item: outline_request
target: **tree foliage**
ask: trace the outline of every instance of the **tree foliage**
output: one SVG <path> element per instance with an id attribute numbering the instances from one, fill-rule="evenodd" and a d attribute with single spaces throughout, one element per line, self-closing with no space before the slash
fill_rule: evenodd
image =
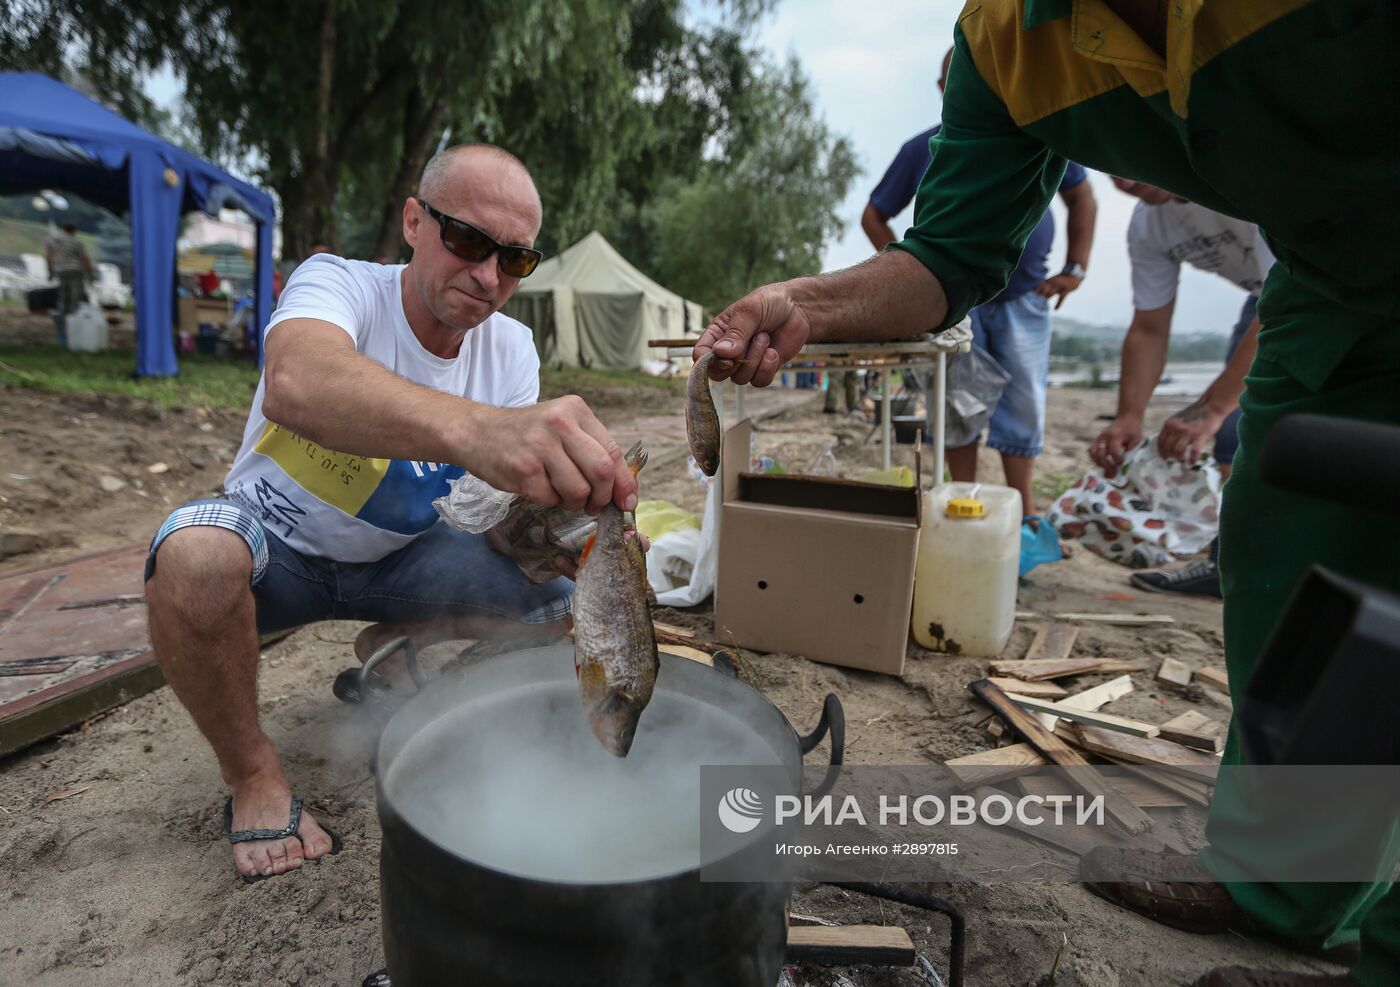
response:
<path id="1" fill-rule="evenodd" d="M 850 148 L 820 121 L 799 66 L 767 62 L 745 39 L 774 0 L 721 0 L 719 20 L 692 25 L 682 0 L 451 0 L 435 3 L 388 0 L 0 0 L 0 68 L 38 69 L 79 84 L 115 109 L 253 178 L 276 193 L 282 209 L 284 253 L 301 257 L 318 241 L 360 257 L 399 253 L 399 214 L 427 158 L 443 141 L 485 140 L 511 149 L 532 168 L 546 209 L 540 247 L 554 253 L 597 227 L 649 274 L 712 306 L 759 281 L 818 269 L 821 249 L 841 228 L 834 210 L 857 172 Z M 166 119 L 141 91 L 141 78 L 167 64 L 183 82 L 185 115 Z"/>

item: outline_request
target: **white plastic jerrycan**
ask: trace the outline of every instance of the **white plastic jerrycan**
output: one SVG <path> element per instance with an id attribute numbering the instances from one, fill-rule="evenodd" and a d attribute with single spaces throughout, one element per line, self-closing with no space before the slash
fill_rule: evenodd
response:
<path id="1" fill-rule="evenodd" d="M 1022 511 L 1020 493 L 1012 488 L 987 484 L 952 482 L 940 485 L 926 494 L 924 521 L 919 540 L 913 597 L 911 631 L 919 644 L 932 650 L 968 656 L 997 656 L 1006 644 L 1014 624 L 1020 550 Z"/>

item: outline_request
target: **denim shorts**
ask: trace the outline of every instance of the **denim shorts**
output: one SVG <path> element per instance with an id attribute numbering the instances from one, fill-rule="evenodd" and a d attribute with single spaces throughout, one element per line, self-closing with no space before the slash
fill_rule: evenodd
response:
<path id="1" fill-rule="evenodd" d="M 254 513 L 231 499 L 213 498 L 190 502 L 173 511 L 153 538 L 146 563 L 146 580 L 154 573 L 160 544 L 172 531 L 191 526 L 215 526 L 236 532 L 248 546 L 253 562 L 251 585 L 256 607 L 258 632 L 264 634 L 329 619 L 398 622 L 467 615 L 490 616 L 534 624 L 550 623 L 569 615 L 573 583 L 563 577 L 532 586 L 511 560 L 491 548 L 483 536 L 458 532 L 439 522 L 408 545 L 374 562 L 346 563 L 296 552 L 261 524 Z"/>
<path id="2" fill-rule="evenodd" d="M 1038 456 L 1043 448 L 1051 337 L 1051 319 L 1047 300 L 1032 290 L 1011 299 L 992 301 L 975 308 L 970 312 L 975 343 L 989 353 L 1011 377 L 989 420 L 987 445 L 1006 455 L 1029 457 Z"/>
<path id="3" fill-rule="evenodd" d="M 1240 408 L 1236 408 L 1226 419 L 1216 436 L 1214 446 L 1214 457 L 1219 464 L 1231 464 L 1238 448 L 1238 424 L 1241 414 Z M 1228 344 L 1226 358 L 1227 362 L 1235 353 L 1256 314 L 1258 295 L 1251 294 L 1246 298 L 1237 323 L 1234 327 Z"/>

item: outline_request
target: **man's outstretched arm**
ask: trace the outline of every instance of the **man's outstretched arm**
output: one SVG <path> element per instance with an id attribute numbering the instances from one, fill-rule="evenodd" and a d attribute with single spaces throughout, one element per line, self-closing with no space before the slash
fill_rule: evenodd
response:
<path id="1" fill-rule="evenodd" d="M 1143 419 L 1152 394 L 1160 380 L 1166 361 L 1175 300 L 1159 308 L 1146 310 L 1136 309 L 1122 345 L 1121 366 L 1117 412 L 1113 423 L 1103 430 L 1090 447 L 1090 456 L 1105 472 L 1106 477 L 1113 477 L 1127 454 L 1137 447 L 1143 436 Z"/>
<path id="2" fill-rule="evenodd" d="M 765 286 L 752 292 L 722 311 L 705 331 L 693 351 L 696 359 L 713 350 L 716 356 L 710 375 L 717 380 L 731 378 L 735 383 L 767 386 L 783 363 L 792 359 L 806 342 L 887 340 L 911 337 L 939 325 L 947 315 L 947 300 L 936 277 L 912 254 L 892 249 L 848 269 Z"/>
<path id="3" fill-rule="evenodd" d="M 1246 331 L 1234 353 L 1222 372 L 1197 401 L 1168 418 L 1160 432 L 1158 440 L 1159 449 L 1164 457 L 1193 462 L 1205 453 L 1207 443 L 1217 434 L 1227 418 L 1239 406 L 1239 400 L 1245 389 L 1245 378 L 1255 356 L 1260 323 L 1257 316 Z"/>
<path id="4" fill-rule="evenodd" d="M 627 511 L 635 507 L 637 486 L 614 440 L 581 399 L 574 395 L 520 408 L 495 408 L 413 383 L 358 352 L 349 336 L 335 324 L 313 319 L 290 319 L 275 326 L 266 339 L 264 416 L 330 449 L 361 456 L 431 461 L 459 465 L 498 489 L 523 495 L 537 504 L 598 511 L 611 500 Z"/>

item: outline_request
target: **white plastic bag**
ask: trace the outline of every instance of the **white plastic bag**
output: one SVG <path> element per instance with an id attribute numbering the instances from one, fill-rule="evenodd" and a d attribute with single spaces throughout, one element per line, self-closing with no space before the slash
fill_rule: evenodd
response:
<path id="1" fill-rule="evenodd" d="M 687 607 L 701 603 L 714 591 L 717 580 L 718 562 L 718 524 L 720 483 L 710 480 L 701 527 L 672 531 L 656 539 L 647 555 L 648 581 L 656 595 L 657 603 L 664 606 Z"/>
<path id="2" fill-rule="evenodd" d="M 454 529 L 477 534 L 493 530 L 494 545 L 514 561 L 530 583 L 538 584 L 550 581 L 560 575 L 553 566 L 557 556 L 576 560 L 596 526 L 596 520 L 583 512 L 534 505 L 524 498 L 497 490 L 478 478 L 465 474 L 452 482 L 447 496 L 436 499 L 433 504 L 440 516 Z"/>
<path id="3" fill-rule="evenodd" d="M 482 533 L 493 527 L 504 519 L 517 499 L 516 495 L 496 489 L 483 480 L 467 473 L 450 482 L 448 495 L 435 499 L 433 505 L 440 517 L 455 530 L 478 534 Z"/>
<path id="4" fill-rule="evenodd" d="M 1222 479 L 1212 459 L 1196 465 L 1162 458 L 1153 435 L 1128 454 L 1113 480 L 1094 470 L 1058 498 L 1044 517 L 1066 539 L 1079 539 L 1086 548 L 1107 559 L 1134 568 L 1156 567 L 1194 555 L 1206 546 L 1217 533 Z"/>

